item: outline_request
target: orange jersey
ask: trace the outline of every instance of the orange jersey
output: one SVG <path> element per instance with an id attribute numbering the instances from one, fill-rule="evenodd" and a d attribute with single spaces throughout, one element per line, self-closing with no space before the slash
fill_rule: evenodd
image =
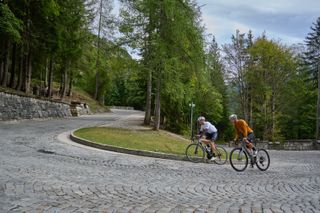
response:
<path id="1" fill-rule="evenodd" d="M 235 122 L 236 135 L 236 139 L 238 139 L 241 134 L 243 137 L 247 137 L 248 135 L 249 134 L 253 132 L 253 131 L 244 120 L 240 119 Z"/>

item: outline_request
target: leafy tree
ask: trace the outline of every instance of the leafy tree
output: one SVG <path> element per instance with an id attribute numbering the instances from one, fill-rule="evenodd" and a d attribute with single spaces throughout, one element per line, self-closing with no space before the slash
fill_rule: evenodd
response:
<path id="1" fill-rule="evenodd" d="M 251 95 L 253 103 L 253 115 L 255 126 L 255 131 L 257 135 L 266 139 L 273 140 L 282 139 L 281 131 L 279 124 L 280 117 L 283 111 L 286 111 L 285 104 L 282 104 L 284 95 L 285 97 L 287 84 L 296 73 L 297 65 L 289 48 L 287 48 L 273 41 L 263 37 L 256 40 L 250 48 L 249 51 L 253 65 L 248 72 L 248 81 L 251 82 Z"/>
<path id="2" fill-rule="evenodd" d="M 246 120 L 251 120 L 249 111 L 250 107 L 249 106 L 250 101 L 249 92 L 249 85 L 246 79 L 248 63 L 249 63 L 249 57 L 247 51 L 252 42 L 250 39 L 252 39 L 250 30 L 248 36 L 249 39 L 246 38 L 246 35 L 237 30 L 235 35 L 232 35 L 231 40 L 232 40 L 231 44 L 227 44 L 223 45 L 223 50 L 225 54 L 224 58 L 226 65 L 227 78 L 231 84 L 229 85 L 235 87 L 236 92 L 235 103 L 230 103 L 233 105 L 238 102 L 239 108 L 237 105 L 232 108 L 238 108 L 239 111 L 237 113 Z"/>

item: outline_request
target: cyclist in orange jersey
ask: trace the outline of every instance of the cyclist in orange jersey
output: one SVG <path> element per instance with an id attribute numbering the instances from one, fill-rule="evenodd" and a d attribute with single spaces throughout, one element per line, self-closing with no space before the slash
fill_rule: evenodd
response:
<path id="1" fill-rule="evenodd" d="M 230 122 L 234 125 L 235 129 L 235 136 L 234 140 L 238 140 L 240 138 L 248 144 L 246 145 L 250 152 L 254 155 L 257 153 L 253 152 L 255 149 L 252 143 L 254 138 L 253 130 L 251 129 L 245 120 L 237 118 L 237 115 L 233 114 L 229 117 Z"/>

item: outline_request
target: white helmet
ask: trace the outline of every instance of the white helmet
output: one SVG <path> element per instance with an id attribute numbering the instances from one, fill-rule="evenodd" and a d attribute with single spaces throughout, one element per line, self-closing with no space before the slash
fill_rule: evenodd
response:
<path id="1" fill-rule="evenodd" d="M 202 120 L 205 120 L 205 117 L 201 116 L 198 118 L 198 122 Z"/>
<path id="2" fill-rule="evenodd" d="M 237 115 L 235 114 L 233 114 L 229 116 L 229 120 L 237 120 Z"/>

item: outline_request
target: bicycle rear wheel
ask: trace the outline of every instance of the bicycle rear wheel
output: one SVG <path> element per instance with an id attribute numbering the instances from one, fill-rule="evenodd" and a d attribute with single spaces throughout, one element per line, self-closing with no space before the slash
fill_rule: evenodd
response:
<path id="1" fill-rule="evenodd" d="M 204 162 L 205 152 L 202 147 L 199 144 L 193 143 L 189 145 L 188 146 L 186 149 L 186 155 L 187 159 L 191 161 L 192 162 L 198 163 L 200 162 Z"/>
<path id="2" fill-rule="evenodd" d="M 230 163 L 232 167 L 232 168 L 239 172 L 243 171 L 247 168 L 248 164 L 248 157 L 246 153 L 240 148 L 239 147 L 234 149 L 233 149 L 230 154 L 229 161 L 230 159 Z"/>
<path id="3" fill-rule="evenodd" d="M 227 161 L 227 151 L 223 148 L 224 147 L 216 146 L 215 154 L 215 158 L 214 162 L 219 165 L 222 165 L 226 163 Z"/>
<path id="4" fill-rule="evenodd" d="M 256 160 L 256 164 L 259 170 L 264 171 L 265 171 L 269 168 L 270 162 L 270 158 L 268 152 L 264 149 L 259 149 L 257 153 Z"/>

